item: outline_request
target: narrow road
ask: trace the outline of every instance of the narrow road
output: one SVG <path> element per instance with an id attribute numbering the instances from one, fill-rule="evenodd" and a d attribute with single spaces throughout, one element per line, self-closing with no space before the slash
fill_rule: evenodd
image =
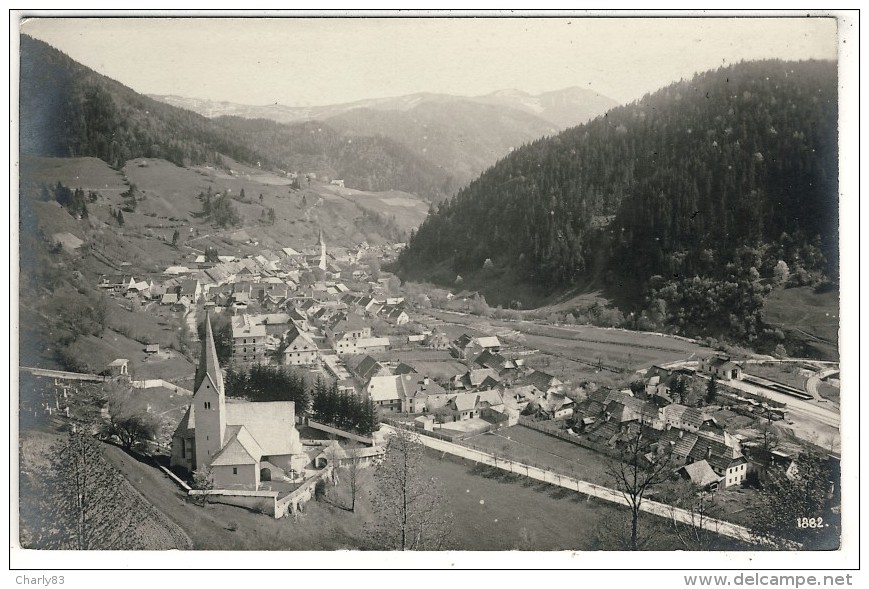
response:
<path id="1" fill-rule="evenodd" d="M 628 505 L 626 498 L 617 490 L 573 478 L 505 459 L 500 459 L 490 454 L 427 436 L 419 436 L 420 442 L 427 447 L 525 476 L 624 506 Z M 694 523 L 691 512 L 647 499 L 640 506 L 641 511 L 690 525 Z M 746 542 L 752 541 L 748 528 L 726 521 L 709 518 L 705 520 L 710 531 Z M 395 433 L 395 427 L 383 424 L 380 429 L 386 433 Z"/>
<path id="2" fill-rule="evenodd" d="M 818 383 L 823 379 L 839 372 L 839 369 L 826 369 L 809 377 L 805 384 L 806 391 L 814 397 L 817 401 L 821 402 L 825 401 L 818 392 L 817 387 Z"/>

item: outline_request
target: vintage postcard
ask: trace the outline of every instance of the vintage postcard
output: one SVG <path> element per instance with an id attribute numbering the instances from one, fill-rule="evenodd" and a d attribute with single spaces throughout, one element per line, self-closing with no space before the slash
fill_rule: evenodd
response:
<path id="1" fill-rule="evenodd" d="M 731 569 L 716 580 L 672 576 L 681 584 L 778 584 L 780 577 L 754 578 L 757 569 L 834 570 L 803 584 L 850 584 L 858 537 L 857 104 L 856 13 L 372 13 L 12 13 L 13 175 L 17 253 L 13 433 L 12 562 L 22 568 L 442 568 Z"/>

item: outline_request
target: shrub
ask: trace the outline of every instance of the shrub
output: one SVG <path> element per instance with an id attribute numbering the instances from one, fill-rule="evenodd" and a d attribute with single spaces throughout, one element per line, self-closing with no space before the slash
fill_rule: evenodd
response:
<path id="1" fill-rule="evenodd" d="M 314 492 L 314 497 L 316 501 L 320 501 L 321 499 L 325 498 L 327 490 L 326 482 L 322 478 L 315 483 Z"/>

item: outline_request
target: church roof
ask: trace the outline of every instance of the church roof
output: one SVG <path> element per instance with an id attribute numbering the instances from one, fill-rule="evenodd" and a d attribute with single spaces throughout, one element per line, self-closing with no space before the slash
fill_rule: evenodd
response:
<path id="1" fill-rule="evenodd" d="M 228 440 L 212 461 L 211 466 L 224 466 L 246 464 L 257 464 L 264 454 L 261 447 L 244 426 L 228 426 L 226 432 Z"/>
<path id="2" fill-rule="evenodd" d="M 298 454 L 303 452 L 299 438 L 298 432 L 295 428 L 295 410 L 294 403 L 290 401 L 276 401 L 272 402 L 226 402 L 226 419 L 227 427 L 234 425 L 244 426 L 261 448 L 263 455 L 275 455 Z"/>
<path id="3" fill-rule="evenodd" d="M 173 433 L 173 437 L 187 438 L 194 437 L 194 423 L 192 415 L 193 407 L 192 404 L 188 406 L 187 410 Z"/>

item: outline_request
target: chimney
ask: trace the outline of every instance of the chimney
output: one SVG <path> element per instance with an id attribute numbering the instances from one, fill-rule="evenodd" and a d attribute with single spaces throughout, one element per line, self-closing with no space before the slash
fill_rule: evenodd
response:
<path id="1" fill-rule="evenodd" d="M 680 429 L 678 435 L 680 439 L 683 437 L 684 431 Z"/>
<path id="2" fill-rule="evenodd" d="M 423 379 L 423 384 L 427 386 L 428 385 L 430 384 L 430 380 L 428 376 L 426 374 Z"/>
<path id="3" fill-rule="evenodd" d="M 708 459 L 711 458 L 712 454 L 712 450 L 711 446 L 707 446 L 706 458 Z"/>

